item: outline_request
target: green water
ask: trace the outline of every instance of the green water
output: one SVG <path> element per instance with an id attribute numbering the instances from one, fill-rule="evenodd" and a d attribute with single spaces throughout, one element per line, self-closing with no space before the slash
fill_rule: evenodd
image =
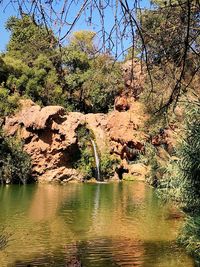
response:
<path id="1" fill-rule="evenodd" d="M 9 186 L 0 188 L 0 230 L 11 234 L 7 247 L 0 251 L 0 266 L 78 266 L 89 267 L 115 267 L 119 266 L 134 267 L 190 267 L 194 266 L 193 260 L 182 250 L 176 246 L 174 240 L 182 223 L 181 219 L 173 219 L 174 209 L 160 202 L 151 188 L 140 182 L 130 183 L 98 184 L 69 184 L 65 186 L 45 185 Z"/>

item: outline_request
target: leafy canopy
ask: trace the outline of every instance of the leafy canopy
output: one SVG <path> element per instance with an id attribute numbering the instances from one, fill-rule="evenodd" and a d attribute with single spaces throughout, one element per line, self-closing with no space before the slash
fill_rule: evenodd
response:
<path id="1" fill-rule="evenodd" d="M 107 112 L 113 104 L 114 96 L 118 93 L 122 86 L 121 81 L 121 72 L 118 65 L 113 65 L 114 62 L 112 56 L 105 54 L 100 54 L 95 43 L 95 39 L 96 33 L 91 31 L 79 31 L 74 33 L 71 37 L 67 46 L 62 49 L 61 55 L 57 46 L 56 39 L 50 30 L 47 31 L 45 27 L 41 25 L 37 25 L 31 17 L 25 15 L 20 19 L 11 16 L 7 23 L 7 27 L 11 32 L 11 37 L 8 46 L 8 50 L 6 54 L 1 56 L 2 65 L 0 72 L 2 73 L 1 80 L 9 95 L 17 94 L 21 96 L 28 97 L 42 105 L 61 105 L 72 111 L 93 112 Z"/>

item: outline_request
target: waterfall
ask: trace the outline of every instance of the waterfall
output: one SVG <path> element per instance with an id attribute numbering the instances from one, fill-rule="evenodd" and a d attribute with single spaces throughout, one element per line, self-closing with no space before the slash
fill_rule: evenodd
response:
<path id="1" fill-rule="evenodd" d="M 101 180 L 100 173 L 100 162 L 97 151 L 96 145 L 94 141 L 95 140 L 91 140 L 92 145 L 93 147 L 95 160 L 96 166 L 97 178 L 96 176 L 97 181 L 100 181 Z"/>

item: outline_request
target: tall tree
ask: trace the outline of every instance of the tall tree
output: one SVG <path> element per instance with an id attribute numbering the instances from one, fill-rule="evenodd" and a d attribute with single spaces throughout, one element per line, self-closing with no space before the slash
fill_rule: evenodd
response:
<path id="1" fill-rule="evenodd" d="M 9 43 L 7 47 L 8 52 L 18 58 L 23 60 L 29 64 L 41 54 L 45 54 L 50 55 L 56 46 L 56 39 L 51 31 L 47 30 L 44 26 L 36 24 L 32 17 L 27 15 L 23 15 L 21 19 L 15 17 L 11 17 L 7 22 L 6 27 L 11 33 L 11 37 Z"/>

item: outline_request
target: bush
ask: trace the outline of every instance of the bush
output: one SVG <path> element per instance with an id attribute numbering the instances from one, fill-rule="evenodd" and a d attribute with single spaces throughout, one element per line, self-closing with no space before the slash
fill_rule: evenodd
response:
<path id="1" fill-rule="evenodd" d="M 186 222 L 179 236 L 178 242 L 186 247 L 187 251 L 194 256 L 198 264 L 200 264 L 200 216 L 196 216 L 194 217 L 188 217 Z"/>
<path id="2" fill-rule="evenodd" d="M 1 132 L 0 139 L 0 180 L 2 184 L 11 184 L 9 183 L 16 184 L 26 184 L 26 183 L 31 181 L 31 162 L 30 158 L 27 153 L 24 152 L 22 148 L 22 143 L 20 142 L 15 138 L 5 138 Z"/>
<path id="3" fill-rule="evenodd" d="M 119 164 L 119 159 L 117 159 L 109 154 L 110 153 L 106 153 L 102 155 L 100 161 L 100 169 L 101 175 L 103 179 L 108 179 L 113 176 L 117 165 Z"/>
<path id="4" fill-rule="evenodd" d="M 200 115 L 200 107 L 194 107 L 189 110 L 187 114 L 186 131 L 186 136 L 182 142 L 179 153 L 181 158 L 180 166 L 180 172 L 179 179 L 180 183 L 179 185 L 182 198 L 182 202 L 186 210 L 187 210 L 193 213 L 200 211 L 200 119 L 199 121 Z"/>
<path id="5" fill-rule="evenodd" d="M 86 179 L 89 179 L 93 177 L 95 172 L 95 168 L 96 168 L 93 150 L 91 142 L 91 140 L 94 140 L 94 136 L 92 132 L 88 129 L 87 129 L 86 125 L 81 125 L 76 131 L 78 140 L 79 150 L 80 150 L 79 154 L 76 155 L 76 158 L 74 158 L 74 167 L 79 169 Z"/>
<path id="6" fill-rule="evenodd" d="M 183 228 L 178 240 L 181 244 L 185 246 L 188 252 L 192 254 L 196 257 L 199 265 L 200 259 L 200 219 L 199 215 L 200 207 L 200 119 L 200 106 L 194 106 L 190 107 L 187 113 L 186 128 L 186 132 L 185 137 L 180 144 L 179 150 L 177 148 L 177 154 L 180 160 L 174 161 L 168 163 L 163 174 L 162 180 L 159 186 L 158 192 L 162 194 L 165 199 L 171 199 L 175 200 L 178 204 L 186 213 L 190 215 Z"/>
<path id="7" fill-rule="evenodd" d="M 19 105 L 18 103 L 19 99 L 19 95 L 17 94 L 9 95 L 9 91 L 7 89 L 0 87 L 0 116 L 6 116 L 12 114 L 17 109 Z"/>

